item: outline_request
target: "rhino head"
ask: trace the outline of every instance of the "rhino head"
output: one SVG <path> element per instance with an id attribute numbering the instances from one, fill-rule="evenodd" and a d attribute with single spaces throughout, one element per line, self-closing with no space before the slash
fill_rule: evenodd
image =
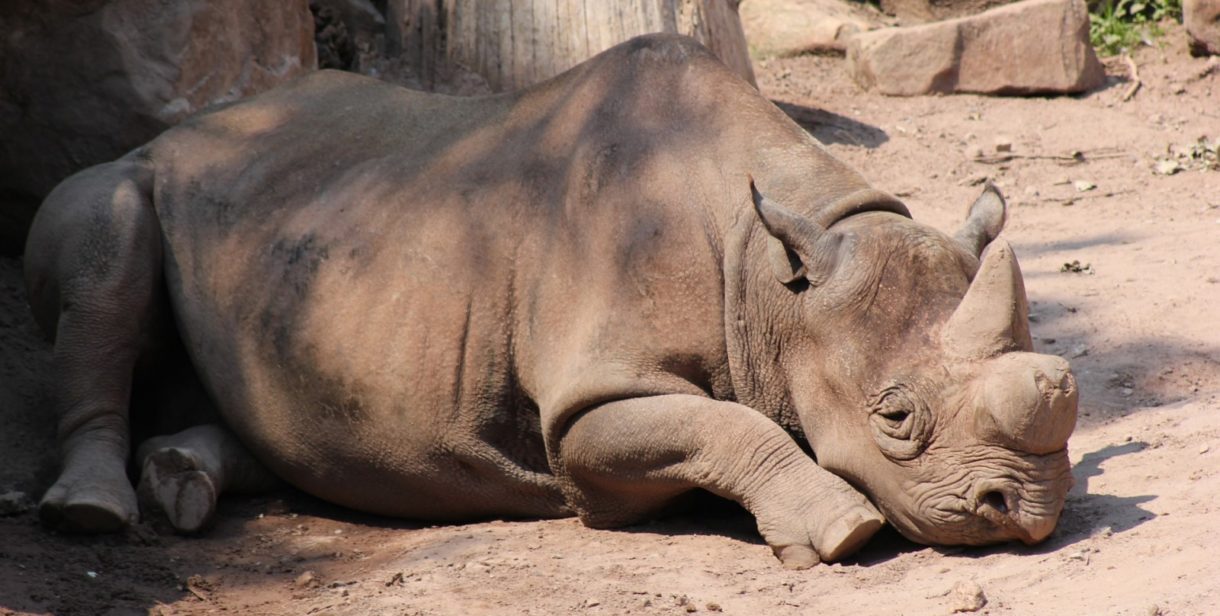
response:
<path id="1" fill-rule="evenodd" d="M 977 545 L 1013 540 L 1033 544 L 1046 538 L 1053 531 L 1072 483 L 1066 443 L 1076 423 L 1077 386 L 1066 360 L 1034 352 L 1028 327 L 1028 307 L 1020 269 L 1009 243 L 997 237 L 1006 219 L 1005 203 L 996 188 L 989 186 L 971 207 L 964 225 L 953 238 L 908 219 L 901 204 L 877 192 L 841 209 L 844 214 L 824 227 L 753 191 L 756 210 L 770 236 L 771 266 L 804 317 L 778 341 L 781 365 L 797 420 L 820 464 L 863 491 L 902 534 L 920 543 Z"/>

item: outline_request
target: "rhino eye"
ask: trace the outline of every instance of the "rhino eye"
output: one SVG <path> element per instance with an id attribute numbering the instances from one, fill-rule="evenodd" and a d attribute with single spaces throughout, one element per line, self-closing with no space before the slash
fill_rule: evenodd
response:
<path id="1" fill-rule="evenodd" d="M 886 434 L 892 438 L 907 440 L 911 437 L 911 417 L 913 413 L 904 400 L 905 396 L 893 395 L 887 395 L 875 413 L 880 420 L 879 425 Z"/>
<path id="2" fill-rule="evenodd" d="M 910 415 L 910 411 L 902 408 L 887 408 L 879 411 L 878 412 L 886 421 L 889 425 L 896 427 L 901 425 Z"/>
<path id="3" fill-rule="evenodd" d="M 916 457 L 924 448 L 926 419 L 924 409 L 913 396 L 902 388 L 896 386 L 888 388 L 880 394 L 873 404 L 870 419 L 876 441 L 885 454 L 893 458 L 906 460 Z"/>

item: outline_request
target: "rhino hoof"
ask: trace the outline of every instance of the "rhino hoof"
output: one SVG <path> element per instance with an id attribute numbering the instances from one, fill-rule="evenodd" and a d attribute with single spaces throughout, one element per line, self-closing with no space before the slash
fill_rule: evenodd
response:
<path id="1" fill-rule="evenodd" d="M 884 525 L 884 518 L 870 507 L 861 506 L 834 521 L 826 530 L 819 545 L 819 551 L 824 561 L 829 562 L 837 561 L 857 551 Z"/>
<path id="2" fill-rule="evenodd" d="M 163 514 L 177 532 L 190 533 L 198 531 L 208 523 L 214 514 L 217 498 L 216 486 L 206 472 L 202 470 L 198 460 L 188 452 L 178 448 L 165 448 L 149 454 L 145 460 L 139 490 L 141 499 L 146 505 Z"/>
<path id="3" fill-rule="evenodd" d="M 39 506 L 39 517 L 42 524 L 47 527 L 62 532 L 85 533 L 109 533 L 121 530 L 133 522 L 135 518 L 113 503 L 101 501 L 74 500 L 68 503 L 44 500 Z"/>
<path id="4" fill-rule="evenodd" d="M 62 479 L 49 489 L 40 503 L 38 512 L 41 523 L 46 527 L 61 532 L 86 533 L 104 533 L 117 532 L 134 523 L 138 516 L 134 495 L 125 479 L 108 491 L 103 485 L 104 481 L 66 481 Z"/>
<path id="5" fill-rule="evenodd" d="M 820 560 L 817 552 L 809 546 L 798 545 L 783 546 L 773 547 L 773 551 L 782 564 L 786 569 L 797 570 L 807 569 L 819 564 Z"/>

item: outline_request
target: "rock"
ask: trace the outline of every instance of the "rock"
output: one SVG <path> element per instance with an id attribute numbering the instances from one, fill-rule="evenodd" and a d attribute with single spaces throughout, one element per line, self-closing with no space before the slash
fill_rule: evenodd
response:
<path id="1" fill-rule="evenodd" d="M 4 23 L 4 36 L 0 38 L 0 143 L 0 253 L 18 253 L 36 206 L 56 184 L 79 169 L 117 158 L 199 109 L 263 91 L 315 68 L 313 26 L 307 0 L 184 0 L 166 3 L 149 0 L 48 0 L 41 2 L 0 2 L 0 23 Z"/>
<path id="2" fill-rule="evenodd" d="M 1212 54 L 1220 55 L 1220 0 L 1182 0 L 1183 23 L 1188 35 L 1191 53 L 1198 56 Z"/>
<path id="3" fill-rule="evenodd" d="M 875 89 L 884 94 L 905 96 L 935 93 L 968 92 L 988 94 L 1020 94 L 1081 92 L 1100 85 L 1104 82 L 1104 70 L 1089 41 L 1089 18 L 1084 0 L 1026 0 L 970 17 L 912 27 L 882 29 L 853 36 L 848 43 L 848 69 L 856 82 L 865 89 Z"/>
<path id="4" fill-rule="evenodd" d="M 974 612 L 979 610 L 987 604 L 987 599 L 982 589 L 976 582 L 969 580 L 957 582 L 950 592 L 950 606 L 953 612 Z"/>
<path id="5" fill-rule="evenodd" d="M 1096 184 L 1085 180 L 1077 180 L 1073 182 L 1074 189 L 1078 192 L 1087 192 L 1096 189 Z"/>
<path id="6" fill-rule="evenodd" d="M 320 581 L 313 571 L 305 571 L 296 578 L 294 582 L 294 585 L 299 588 L 310 588 L 320 586 Z"/>
<path id="7" fill-rule="evenodd" d="M 995 151 L 999 153 L 1008 153 L 1012 152 L 1013 146 L 1012 139 L 1006 136 L 996 137 L 994 143 Z"/>
<path id="8" fill-rule="evenodd" d="M 1011 3 L 1015 0 L 880 0 L 880 8 L 887 14 L 895 16 L 904 24 L 915 24 L 964 17 L 977 14 L 996 7 Z"/>
<path id="9" fill-rule="evenodd" d="M 738 8 L 743 28 L 753 54 L 765 56 L 790 56 L 805 53 L 845 52 L 847 40 L 855 34 L 877 28 L 879 24 L 878 16 L 864 9 L 864 4 L 839 0 L 744 0 Z"/>
<path id="10" fill-rule="evenodd" d="M 33 505 L 24 492 L 18 491 L 11 491 L 0 494 L 0 516 L 7 516 L 20 514 L 32 509 Z"/>

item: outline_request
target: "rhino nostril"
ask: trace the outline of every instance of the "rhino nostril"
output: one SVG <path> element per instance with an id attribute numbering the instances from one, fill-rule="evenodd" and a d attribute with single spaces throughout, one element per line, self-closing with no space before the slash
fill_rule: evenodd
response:
<path id="1" fill-rule="evenodd" d="M 1008 514 L 1008 508 L 1006 499 L 1003 493 L 998 491 L 993 490 L 984 494 L 980 500 L 980 503 L 985 504 L 1002 514 Z"/>

